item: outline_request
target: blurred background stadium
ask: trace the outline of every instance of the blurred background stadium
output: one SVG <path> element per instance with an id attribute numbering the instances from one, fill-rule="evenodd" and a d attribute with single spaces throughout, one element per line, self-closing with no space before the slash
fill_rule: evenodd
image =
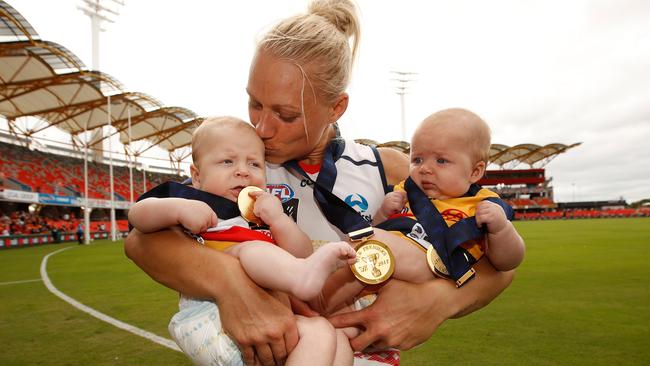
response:
<path id="1" fill-rule="evenodd" d="M 94 339 L 85 333 L 71 337 L 75 352 L 54 357 L 52 362 L 39 362 L 28 355 L 23 341 L 30 338 L 36 346 L 39 331 L 26 332 L 28 322 L 18 309 L 23 305 L 21 296 L 34 297 L 48 304 L 53 298 L 42 288 L 44 256 L 62 248 L 71 248 L 66 242 L 76 241 L 77 228 L 81 225 L 84 233 L 83 242 L 103 243 L 95 248 L 64 252 L 55 264 L 53 282 L 91 307 L 122 316 L 123 320 L 165 337 L 165 324 L 175 305 L 175 294 L 154 283 L 124 258 L 119 247 L 110 246 L 128 232 L 126 214 L 132 202 L 143 192 L 165 181 L 186 179 L 191 133 L 203 119 L 190 110 L 179 106 L 166 106 L 145 92 L 130 91 L 118 81 L 119 75 L 109 75 L 86 65 L 63 45 L 41 38 L 27 20 L 7 3 L 0 0 L 0 153 L 0 249 L 33 247 L 53 243 L 65 244 L 0 253 L 4 275 L 0 275 L 0 285 L 19 283 L 41 287 L 24 293 L 10 286 L 1 286 L 5 312 L 17 318 L 0 322 L 0 333 L 5 344 L 0 353 L 1 364 L 171 364 L 186 363 L 183 357 L 144 340 L 132 341 L 117 333 L 107 339 L 122 348 L 117 357 L 111 353 L 114 349 L 105 338 Z M 617 260 L 597 258 L 592 262 L 570 241 L 570 251 L 561 255 L 551 252 L 544 240 L 551 240 L 553 244 L 565 243 L 564 238 L 611 227 L 610 234 L 625 226 L 631 244 L 640 245 L 629 256 L 637 260 L 648 259 L 649 219 L 609 220 L 650 217 L 648 201 L 555 201 L 553 193 L 553 178 L 546 175 L 545 167 L 558 157 L 580 147 L 580 142 L 567 141 L 543 146 L 525 143 L 514 146 L 492 144 L 490 169 L 480 183 L 495 190 L 514 207 L 517 220 L 555 220 L 564 222 L 534 227 L 519 223 L 529 246 L 529 255 L 542 262 L 555 259 L 572 263 L 571 256 L 584 256 L 584 267 L 564 267 L 576 277 L 590 282 L 583 269 L 601 265 L 598 277 L 629 270 L 632 293 L 615 298 L 645 313 L 625 336 L 629 339 L 648 334 L 648 272 L 625 260 L 627 253 Z M 536 261 L 529 259 L 521 272 L 532 281 L 499 300 L 502 307 L 486 309 L 480 317 L 461 320 L 467 326 L 488 322 L 490 315 L 516 322 L 527 312 L 515 306 L 539 291 L 543 284 L 531 274 L 544 275 L 539 269 L 528 270 Z M 112 332 L 92 323 L 65 304 L 57 302 L 49 308 L 26 306 L 37 312 L 35 328 L 59 322 L 49 311 L 64 315 L 77 331 L 106 335 Z M 562 343 L 550 342 L 557 355 L 527 358 L 514 349 L 483 361 L 488 364 L 578 364 L 582 358 L 570 358 L 571 350 L 558 350 Z M 647 351 L 638 354 L 635 341 L 627 341 L 625 363 L 643 364 L 647 359 Z M 427 364 L 427 355 L 443 344 L 433 339 L 424 350 L 410 352 L 412 364 Z M 108 294 L 125 297 L 129 293 L 139 293 L 132 298 L 142 303 L 125 307 L 104 297 Z M 408 142 L 357 140 L 363 143 L 389 147 L 408 152 Z M 609 339 L 596 331 L 587 330 L 584 336 L 606 348 Z M 614 352 L 588 359 L 595 364 L 609 360 L 622 361 L 620 353 Z M 57 347 L 62 347 L 56 336 L 71 329 L 61 328 L 43 330 Z M 45 129 L 57 129 L 60 139 L 46 139 L 38 136 Z M 609 253 L 608 243 L 601 243 L 602 236 L 581 245 L 596 244 L 603 253 Z M 578 308 L 595 300 L 589 297 L 565 306 Z M 588 224 L 569 225 L 570 219 L 600 219 Z M 453 337 L 461 337 L 462 326 L 443 330 Z M 524 341 L 539 342 L 533 334 L 521 329 Z M 453 352 L 441 351 L 438 359 L 454 360 Z M 18 334 L 19 346 L 8 338 L 18 328 L 22 329 Z M 83 352 L 98 348 L 101 361 Z M 599 311 L 621 311 L 619 303 Z M 112 277 L 96 276 L 99 269 L 112 273 Z M 554 334 L 561 340 L 572 339 L 570 334 Z M 556 280 L 564 275 L 549 273 Z M 629 318 L 620 324 L 635 324 Z M 606 289 L 612 295 L 617 286 Z M 489 331 L 480 330 L 487 340 Z M 491 348 L 479 345 L 486 353 Z"/>

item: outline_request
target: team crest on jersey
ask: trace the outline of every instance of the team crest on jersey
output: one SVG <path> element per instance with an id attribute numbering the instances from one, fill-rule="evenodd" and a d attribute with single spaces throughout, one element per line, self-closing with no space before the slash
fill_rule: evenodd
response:
<path id="1" fill-rule="evenodd" d="M 288 201 L 294 197 L 294 191 L 289 185 L 285 184 L 267 184 L 267 189 L 269 193 L 277 197 L 284 203 Z"/>
<path id="2" fill-rule="evenodd" d="M 367 210 L 368 208 L 368 202 L 362 195 L 358 194 L 349 194 L 345 199 L 345 203 L 349 205 L 351 207 L 357 209 L 362 212 Z"/>
<path id="3" fill-rule="evenodd" d="M 457 209 L 450 209 L 443 211 L 441 214 L 444 220 L 446 221 L 450 221 L 455 223 L 462 220 L 463 219 L 468 217 L 468 215 L 462 211 L 461 211 Z"/>

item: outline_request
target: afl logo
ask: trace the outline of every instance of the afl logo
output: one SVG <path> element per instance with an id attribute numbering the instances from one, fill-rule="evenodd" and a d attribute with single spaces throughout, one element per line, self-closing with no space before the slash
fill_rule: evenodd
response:
<path id="1" fill-rule="evenodd" d="M 450 221 L 455 223 L 463 219 L 469 217 L 465 213 L 459 210 L 455 209 L 450 209 L 443 211 L 441 214 L 444 220 L 446 221 Z"/>
<path id="2" fill-rule="evenodd" d="M 366 211 L 368 208 L 368 203 L 366 199 L 362 196 L 359 194 L 350 194 L 352 195 L 348 195 L 345 199 L 345 203 L 349 205 L 351 207 L 356 209 L 358 207 L 359 211 Z"/>
<path id="3" fill-rule="evenodd" d="M 267 189 L 269 193 L 279 198 L 282 203 L 286 202 L 294 197 L 294 192 L 289 185 L 285 184 L 267 184 Z"/>

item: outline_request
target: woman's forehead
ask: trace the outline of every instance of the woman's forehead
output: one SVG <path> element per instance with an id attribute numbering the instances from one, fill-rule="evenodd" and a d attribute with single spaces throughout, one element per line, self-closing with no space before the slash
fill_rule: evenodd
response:
<path id="1" fill-rule="evenodd" d="M 304 76 L 301 67 L 292 60 L 282 59 L 266 53 L 260 53 L 254 60 L 251 69 L 248 82 L 247 91 L 251 97 L 258 99 L 263 98 L 269 98 L 275 101 L 274 104 L 292 104 L 300 101 L 302 92 L 304 87 L 305 93 L 305 99 L 310 94 L 305 92 L 310 89 L 309 82 Z"/>

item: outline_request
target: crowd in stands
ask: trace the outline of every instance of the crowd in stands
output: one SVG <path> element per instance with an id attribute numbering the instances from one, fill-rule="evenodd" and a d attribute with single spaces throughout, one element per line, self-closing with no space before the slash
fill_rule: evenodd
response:
<path id="1" fill-rule="evenodd" d="M 4 188 L 67 196 L 79 197 L 84 195 L 84 163 L 82 159 L 66 156 L 46 153 L 21 146 L 0 142 L 0 175 Z M 95 199 L 110 199 L 110 192 L 109 165 L 104 163 L 88 162 L 88 179 L 89 197 Z M 130 199 L 129 168 L 115 165 L 113 169 L 115 199 L 125 201 Z M 168 180 L 181 181 L 186 178 L 182 176 L 146 171 L 146 186 L 148 190 Z M 142 172 L 133 170 L 134 199 L 144 192 Z"/>
<path id="2" fill-rule="evenodd" d="M 556 208 L 557 206 L 555 202 L 551 199 L 546 197 L 534 197 L 530 198 L 522 198 L 504 199 L 515 209 L 535 209 L 533 208 L 545 209 Z"/>
<path id="3" fill-rule="evenodd" d="M 516 212 L 514 217 L 518 220 L 538 220 L 561 219 L 573 219 L 596 218 L 615 218 L 644 217 L 650 217 L 650 208 L 640 208 L 636 209 L 632 208 L 624 208 L 620 209 L 577 209 L 557 210 L 542 212 Z"/>
<path id="4" fill-rule="evenodd" d="M 25 211 L 14 211 L 7 214 L 0 211 L 0 236 L 21 235 L 51 234 L 54 230 L 63 233 L 67 232 L 71 233 L 75 232 L 77 227 L 83 220 L 80 218 L 76 218 L 74 214 L 65 214 L 55 218 L 45 217 Z M 90 232 L 106 232 L 110 230 L 110 220 L 98 220 L 90 222 Z M 118 230 L 124 232 L 128 231 L 128 221 L 124 219 L 120 220 L 116 220 Z"/>

